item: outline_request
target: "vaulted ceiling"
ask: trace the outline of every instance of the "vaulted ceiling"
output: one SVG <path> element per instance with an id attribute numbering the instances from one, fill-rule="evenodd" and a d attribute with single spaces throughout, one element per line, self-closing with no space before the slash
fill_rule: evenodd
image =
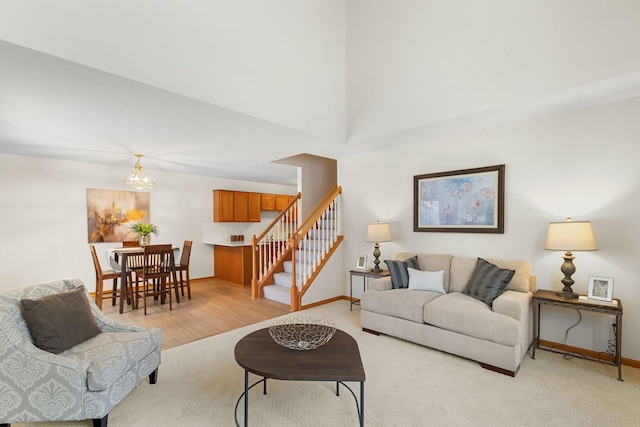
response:
<path id="1" fill-rule="evenodd" d="M 461 1 L 359 0 L 188 0 L 177 2 L 130 0 L 91 2 L 80 0 L 2 0 L 0 8 L 0 152 L 127 166 L 134 164 L 134 153 L 143 153 L 145 168 L 277 183 L 294 183 L 296 172 L 276 160 L 305 153 L 337 159 L 401 144 L 429 143 L 452 134 L 640 95 L 640 2 L 632 0 Z"/>

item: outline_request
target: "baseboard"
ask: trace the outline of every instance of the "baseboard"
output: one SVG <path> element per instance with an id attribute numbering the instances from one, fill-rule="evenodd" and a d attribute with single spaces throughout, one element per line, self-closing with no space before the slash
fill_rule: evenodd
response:
<path id="1" fill-rule="evenodd" d="M 300 309 L 302 310 L 311 308 L 330 303 L 344 299 L 344 296 L 339 296 L 335 297 L 324 300 L 319 301 L 305 305 L 301 306 Z"/>
<path id="2" fill-rule="evenodd" d="M 540 339 L 540 345 L 546 347 L 554 348 L 563 351 L 580 354 L 596 359 L 600 359 L 611 362 L 614 362 L 614 356 L 609 354 L 567 345 Z M 640 361 L 632 359 L 622 357 L 621 359 L 622 365 L 628 366 L 636 368 L 640 368 Z"/>

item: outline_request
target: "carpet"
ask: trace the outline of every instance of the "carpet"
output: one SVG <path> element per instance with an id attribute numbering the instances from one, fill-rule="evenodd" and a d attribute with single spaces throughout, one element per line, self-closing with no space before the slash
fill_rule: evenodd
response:
<path id="1" fill-rule="evenodd" d="M 638 425 L 638 407 L 640 400 L 640 370 L 623 366 L 623 382 L 618 381 L 615 367 L 575 358 L 567 360 L 560 355 L 540 350 L 534 360 L 526 355 L 517 377 L 513 378 L 483 369 L 475 362 L 386 336 L 377 336 L 360 331 L 359 310 L 349 311 L 349 302 L 339 301 L 286 316 L 313 316 L 331 319 L 339 328 L 353 336 L 358 343 L 366 373 L 365 392 L 365 426 L 633 426 Z M 234 426 L 234 405 L 243 391 L 244 371 L 235 362 L 233 354 L 235 343 L 250 332 L 270 325 L 274 321 L 266 321 L 163 351 L 158 383 L 153 386 L 145 382 L 132 392 L 109 416 L 109 425 L 113 427 L 175 425 L 183 427 L 198 426 Z M 263 395 L 261 385 L 250 390 L 250 426 L 358 426 L 358 419 L 353 396 L 343 389 L 339 397 L 335 395 L 335 383 L 314 383 L 270 380 L 267 395 Z M 13 425 L 35 427 L 89 426 L 90 422 L 36 423 Z M 352 390 L 359 396 L 359 384 L 351 383 Z M 237 414 L 242 424 L 242 403 Z M 251 383 L 259 378 L 251 375 Z"/>

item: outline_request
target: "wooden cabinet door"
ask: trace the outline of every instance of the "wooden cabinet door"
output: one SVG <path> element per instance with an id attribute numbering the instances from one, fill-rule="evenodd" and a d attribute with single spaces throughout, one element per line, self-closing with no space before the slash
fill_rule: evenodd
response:
<path id="1" fill-rule="evenodd" d="M 235 217 L 234 212 L 234 207 L 235 199 L 233 191 L 223 190 L 214 190 L 214 222 L 230 222 L 234 221 Z"/>
<path id="2" fill-rule="evenodd" d="M 273 194 L 262 194 L 261 197 L 261 210 L 266 211 L 271 211 L 275 210 L 275 195 Z"/>
<path id="3" fill-rule="evenodd" d="M 252 251 L 250 246 L 231 247 L 214 245 L 214 270 L 215 278 L 236 284 L 245 286 L 251 284 L 252 272 Z"/>
<path id="4" fill-rule="evenodd" d="M 285 209 L 288 204 L 288 197 L 290 196 L 284 195 L 275 195 L 275 210 L 279 212 Z"/>
<path id="5" fill-rule="evenodd" d="M 235 192 L 235 222 L 249 222 L 249 193 L 245 192 Z"/>
<path id="6" fill-rule="evenodd" d="M 261 218 L 261 193 L 248 193 L 248 221 L 255 222 L 260 222 Z"/>

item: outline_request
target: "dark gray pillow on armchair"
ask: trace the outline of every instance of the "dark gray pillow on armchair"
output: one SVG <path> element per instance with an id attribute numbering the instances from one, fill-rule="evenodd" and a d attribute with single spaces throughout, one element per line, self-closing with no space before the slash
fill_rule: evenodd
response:
<path id="1" fill-rule="evenodd" d="M 408 288 L 409 280 L 409 274 L 407 268 L 408 267 L 419 270 L 418 257 L 414 256 L 405 260 L 386 260 L 384 261 L 387 265 L 391 277 L 392 287 L 393 289 Z"/>
<path id="2" fill-rule="evenodd" d="M 464 293 L 482 301 L 491 306 L 494 299 L 501 295 L 504 292 L 515 273 L 515 270 L 501 269 L 495 265 L 479 257 L 475 269 Z"/>
<path id="3" fill-rule="evenodd" d="M 32 337 L 34 345 L 41 349 L 51 353 L 58 354 L 101 333 L 93 315 L 83 285 L 69 291 L 50 295 L 37 299 L 24 299 L 20 301 L 21 310 Z"/>

